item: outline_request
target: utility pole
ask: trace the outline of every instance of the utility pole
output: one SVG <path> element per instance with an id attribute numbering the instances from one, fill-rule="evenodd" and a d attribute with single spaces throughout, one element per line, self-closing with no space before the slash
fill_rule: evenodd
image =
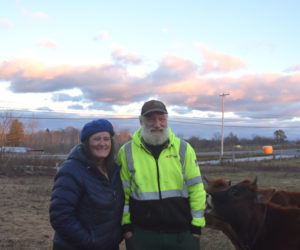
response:
<path id="1" fill-rule="evenodd" d="M 224 97 L 228 95 L 229 95 L 229 93 L 225 94 L 226 93 L 223 93 L 219 95 L 222 97 L 222 130 L 221 145 L 221 151 L 220 160 L 222 160 L 223 155 L 223 151 L 224 135 Z"/>

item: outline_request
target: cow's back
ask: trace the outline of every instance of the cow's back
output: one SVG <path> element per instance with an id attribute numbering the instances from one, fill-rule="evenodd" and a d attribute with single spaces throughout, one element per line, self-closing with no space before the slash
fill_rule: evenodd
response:
<path id="1" fill-rule="evenodd" d="M 292 207 L 284 207 L 269 203 L 266 205 L 267 209 L 266 219 L 262 225 L 262 229 L 257 241 L 253 250 L 300 250 L 300 209 Z"/>
<path id="2" fill-rule="evenodd" d="M 270 202 L 281 205 L 282 206 L 295 206 L 300 208 L 300 191 L 293 191 L 277 190 L 273 195 L 270 201 Z"/>

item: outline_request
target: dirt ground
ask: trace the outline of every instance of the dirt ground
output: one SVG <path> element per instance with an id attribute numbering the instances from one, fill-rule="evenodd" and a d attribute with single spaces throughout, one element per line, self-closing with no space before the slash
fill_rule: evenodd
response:
<path id="1" fill-rule="evenodd" d="M 48 250 L 52 249 L 52 243 L 53 231 L 49 222 L 49 215 L 48 211 L 51 192 L 55 171 L 47 171 L 43 175 L 41 171 L 33 171 L 9 174 L 0 171 L 0 192 L 1 196 L 0 209 L 0 250 Z M 287 169 L 281 168 L 269 171 L 253 169 L 242 169 L 226 167 L 211 167 L 213 166 L 201 167 L 202 175 L 206 175 L 208 178 L 221 177 L 231 179 L 234 183 L 248 177 L 258 176 L 258 182 L 261 187 L 273 186 L 279 188 L 291 190 L 300 190 L 300 164 L 299 168 Z M 227 238 L 220 232 L 206 228 L 203 231 L 200 242 L 201 246 L 201 250 L 232 250 L 233 248 Z M 125 250 L 123 242 L 120 249 Z"/>
<path id="2" fill-rule="evenodd" d="M 48 211 L 50 192 L 53 181 L 49 176 L 23 176 L 21 177 L 2 177 L 0 181 L 1 204 L 0 205 L 0 249 L 16 249 L 14 250 L 29 249 L 34 250 L 51 249 L 53 233 L 49 221 Z"/>

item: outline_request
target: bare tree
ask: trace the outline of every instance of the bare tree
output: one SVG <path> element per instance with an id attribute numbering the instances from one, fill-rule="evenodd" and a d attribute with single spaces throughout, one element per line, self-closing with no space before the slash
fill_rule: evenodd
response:
<path id="1" fill-rule="evenodd" d="M 230 133 L 227 137 L 226 137 L 224 142 L 225 144 L 225 145 L 229 146 L 233 146 L 239 144 L 239 140 L 237 136 L 238 135 L 236 135 L 231 132 Z"/>
<path id="2" fill-rule="evenodd" d="M 285 132 L 283 130 L 279 129 L 280 130 L 276 130 L 274 133 L 274 138 L 276 143 L 280 145 L 280 161 L 282 158 L 282 150 L 283 144 L 284 142 L 287 137 L 285 134 Z"/>
<path id="3" fill-rule="evenodd" d="M 274 133 L 274 138 L 276 143 L 278 144 L 282 144 L 285 140 L 287 137 L 285 134 L 285 132 L 283 130 L 279 129 L 280 130 L 276 130 Z"/>
<path id="4" fill-rule="evenodd" d="M 1 114 L 0 115 L 0 147 L 2 147 L 6 145 L 7 143 L 6 138 L 7 133 L 8 135 L 9 129 L 10 127 L 13 119 L 12 117 L 12 113 L 7 113 L 9 112 Z"/>
<path id="5" fill-rule="evenodd" d="M 39 127 L 39 123 L 38 118 L 37 120 L 33 114 L 32 117 L 26 125 L 25 130 L 25 141 L 24 141 L 27 146 L 34 147 L 34 133 L 35 133 L 37 128 Z"/>
<path id="6" fill-rule="evenodd" d="M 130 140 L 131 140 L 130 130 L 128 129 L 123 129 L 125 130 L 121 130 L 119 134 L 115 135 L 114 140 L 115 138 L 116 150 L 120 150 L 118 149 L 125 143 Z"/>

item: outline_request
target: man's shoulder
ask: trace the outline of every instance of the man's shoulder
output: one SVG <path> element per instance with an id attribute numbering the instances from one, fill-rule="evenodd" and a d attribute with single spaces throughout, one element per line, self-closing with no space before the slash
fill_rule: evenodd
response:
<path id="1" fill-rule="evenodd" d="M 126 142 L 120 147 L 118 154 L 118 155 L 123 154 L 125 153 L 126 149 L 125 148 L 129 146 L 130 144 L 131 146 L 132 140 L 130 140 Z"/>

